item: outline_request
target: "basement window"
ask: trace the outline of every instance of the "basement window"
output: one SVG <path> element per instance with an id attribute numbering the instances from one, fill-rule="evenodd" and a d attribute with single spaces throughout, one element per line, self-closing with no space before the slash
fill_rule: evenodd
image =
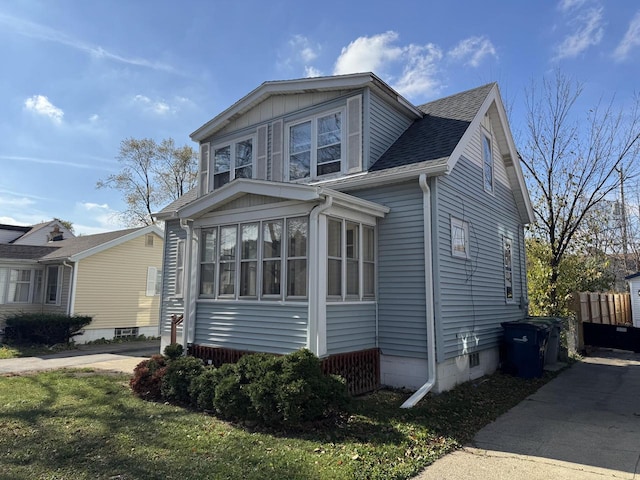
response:
<path id="1" fill-rule="evenodd" d="M 125 328 L 115 328 L 114 334 L 114 338 L 118 339 L 119 338 L 126 338 L 135 337 L 139 336 L 139 327 L 129 327 Z"/>

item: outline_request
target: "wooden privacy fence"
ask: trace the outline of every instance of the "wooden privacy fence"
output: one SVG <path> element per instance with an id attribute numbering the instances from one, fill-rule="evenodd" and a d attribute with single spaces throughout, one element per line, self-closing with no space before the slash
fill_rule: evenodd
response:
<path id="1" fill-rule="evenodd" d="M 600 293 L 584 292 L 573 294 L 572 310 L 576 313 L 576 317 L 579 323 L 592 323 L 610 325 L 632 325 L 631 304 L 630 293 Z"/>

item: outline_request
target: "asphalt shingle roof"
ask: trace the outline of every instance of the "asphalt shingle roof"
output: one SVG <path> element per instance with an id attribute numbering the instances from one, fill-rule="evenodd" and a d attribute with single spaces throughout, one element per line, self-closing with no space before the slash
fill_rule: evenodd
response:
<path id="1" fill-rule="evenodd" d="M 60 247 L 54 246 L 44 246 L 24 245 L 4 244 L 0 244 L 0 259 L 25 260 L 37 260 L 44 256 L 56 251 Z"/>
<path id="2" fill-rule="evenodd" d="M 156 214 L 170 214 L 176 211 L 180 208 L 197 199 L 198 197 L 198 187 L 194 187 L 176 200 L 171 203 L 165 207 L 159 212 Z"/>
<path id="3" fill-rule="evenodd" d="M 495 83 L 492 83 L 428 103 L 417 107 L 426 114 L 422 119 L 416 120 L 386 152 L 376 161 L 369 171 L 376 171 L 424 162 L 446 162 L 474 118 Z"/>
<path id="4" fill-rule="evenodd" d="M 134 228 L 97 234 L 76 237 L 63 240 L 54 243 L 57 248 L 56 250 L 42 257 L 42 260 L 51 260 L 67 258 L 116 239 L 146 227 L 137 227 Z"/>

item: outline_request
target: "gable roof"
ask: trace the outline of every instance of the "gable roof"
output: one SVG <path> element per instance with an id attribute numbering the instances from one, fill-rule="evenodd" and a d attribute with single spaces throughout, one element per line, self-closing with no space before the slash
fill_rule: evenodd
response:
<path id="1" fill-rule="evenodd" d="M 274 81 L 265 82 L 195 131 L 190 136 L 192 140 L 199 142 L 220 130 L 232 121 L 271 96 L 278 95 L 338 90 L 352 90 L 369 87 L 382 94 L 383 97 L 389 97 L 399 106 L 405 110 L 409 116 L 420 118 L 423 114 L 414 106 L 372 72 L 353 74 Z"/>
<path id="2" fill-rule="evenodd" d="M 17 231 L 19 231 L 25 233 L 29 231 L 33 227 L 29 226 L 23 226 L 4 224 L 0 224 L 0 230 Z"/>
<path id="3" fill-rule="evenodd" d="M 56 242 L 57 249 L 41 258 L 42 261 L 65 260 L 77 261 L 104 250 L 108 249 L 135 238 L 148 233 L 154 233 L 163 239 L 162 231 L 155 225 L 150 226 L 134 228 L 91 235 L 76 237 Z"/>
<path id="4" fill-rule="evenodd" d="M 168 219 L 176 215 L 177 210 L 186 205 L 198 199 L 198 187 L 196 186 L 174 201 L 168 205 L 164 207 L 161 211 L 152 215 L 155 218 L 161 220 Z"/>

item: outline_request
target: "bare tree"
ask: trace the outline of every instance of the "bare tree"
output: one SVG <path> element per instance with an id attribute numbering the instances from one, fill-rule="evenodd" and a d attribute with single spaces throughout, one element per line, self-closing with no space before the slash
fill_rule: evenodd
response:
<path id="1" fill-rule="evenodd" d="M 197 176 L 197 166 L 196 155 L 191 147 L 185 146 L 177 148 L 173 139 L 165 139 L 158 145 L 156 141 L 150 138 L 137 139 L 127 138 L 121 142 L 117 158 L 122 166 L 121 171 L 97 182 L 97 188 L 111 188 L 121 191 L 128 209 L 120 213 L 124 222 L 129 225 L 149 225 L 155 223 L 151 214 L 163 207 L 163 203 L 176 199 L 195 185 Z"/>
<path id="2" fill-rule="evenodd" d="M 600 103 L 588 111 L 584 120 L 575 117 L 574 113 L 583 90 L 582 86 L 557 71 L 552 79 L 544 78 L 541 88 L 534 85 L 527 93 L 527 140 L 522 160 L 527 178 L 537 222 L 531 226 L 530 232 L 533 238 L 548 244 L 550 248 L 549 262 L 550 272 L 548 297 L 549 303 L 548 314 L 554 314 L 562 310 L 557 288 L 561 264 L 565 254 L 575 252 L 575 239 L 589 212 L 606 199 L 620 186 L 620 181 L 631 177 L 635 172 L 633 162 L 640 150 L 640 99 L 636 96 L 627 108 L 616 110 L 613 101 L 604 104 Z M 617 172 L 623 164 L 625 168 L 622 178 Z"/>

